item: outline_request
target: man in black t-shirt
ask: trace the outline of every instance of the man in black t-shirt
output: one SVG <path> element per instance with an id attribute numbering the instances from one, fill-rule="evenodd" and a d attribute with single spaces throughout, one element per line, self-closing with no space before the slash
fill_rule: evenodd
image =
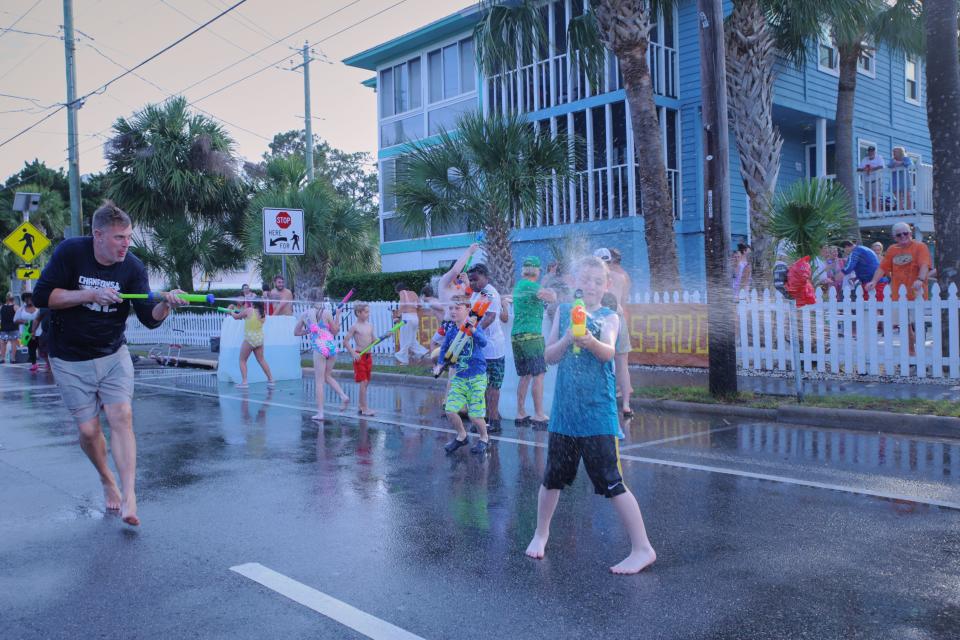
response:
<path id="1" fill-rule="evenodd" d="M 187 303 L 176 296 L 183 291 L 164 293 L 161 303 L 121 300 L 119 293 L 149 293 L 148 276 L 142 262 L 128 252 L 132 234 L 131 220 L 126 213 L 108 201 L 93 214 L 93 237 L 71 238 L 60 243 L 42 273 L 34 292 L 36 305 L 51 309 L 49 345 L 51 364 L 65 404 L 78 424 L 81 447 L 99 472 L 108 510 L 119 510 L 124 523 L 139 526 L 135 491 L 136 445 L 132 422 L 133 366 L 125 341 L 124 330 L 131 305 L 142 323 L 150 328 L 158 327 L 174 308 Z M 106 442 L 98 419 L 102 407 L 111 428 L 111 449 L 120 478 L 119 488 L 108 464 Z"/>

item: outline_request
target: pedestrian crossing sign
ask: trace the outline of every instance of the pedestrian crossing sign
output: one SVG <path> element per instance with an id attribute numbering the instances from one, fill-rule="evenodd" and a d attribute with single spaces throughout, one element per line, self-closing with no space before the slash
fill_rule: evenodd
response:
<path id="1" fill-rule="evenodd" d="M 16 268 L 16 280 L 35 280 L 39 279 L 41 273 L 41 269 L 33 267 Z"/>
<path id="2" fill-rule="evenodd" d="M 35 258 L 50 246 L 50 241 L 42 232 L 26 220 L 3 240 L 4 244 L 19 257 L 21 261 L 28 263 L 33 262 Z"/>

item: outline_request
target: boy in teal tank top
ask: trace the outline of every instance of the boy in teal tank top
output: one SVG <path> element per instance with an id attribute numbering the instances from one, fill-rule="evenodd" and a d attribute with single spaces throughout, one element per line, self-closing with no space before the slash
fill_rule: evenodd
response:
<path id="1" fill-rule="evenodd" d="M 610 498 L 630 537 L 632 548 L 630 555 L 609 570 L 618 574 L 635 574 L 653 563 L 656 555 L 648 540 L 639 506 L 634 496 L 624 484 L 621 471 L 617 436 L 619 429 L 613 362 L 619 325 L 617 314 L 599 305 L 610 276 L 606 266 L 600 259 L 590 256 L 579 261 L 574 270 L 576 287 L 582 291 L 587 312 L 586 335 L 574 338 L 571 331 L 571 304 L 562 304 L 556 313 L 545 351 L 547 364 L 559 363 L 554 401 L 550 416 L 547 464 L 538 499 L 537 528 L 525 554 L 536 559 L 543 559 L 551 521 L 559 499 L 560 490 L 574 481 L 581 458 L 597 494 Z"/>

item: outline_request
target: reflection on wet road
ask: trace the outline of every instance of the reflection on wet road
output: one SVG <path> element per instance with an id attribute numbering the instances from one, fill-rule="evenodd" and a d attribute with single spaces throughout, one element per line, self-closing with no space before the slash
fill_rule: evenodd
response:
<path id="1" fill-rule="evenodd" d="M 611 505 L 594 495 L 584 472 L 561 499 L 544 562 L 529 561 L 522 552 L 535 526 L 536 494 L 545 461 L 546 433 L 507 425 L 485 462 L 462 451 L 447 457 L 441 447 L 452 432 L 440 415 L 440 395 L 427 390 L 373 384 L 370 396 L 376 419 L 356 416 L 356 387 L 348 383 L 349 408 L 327 398 L 327 425 L 312 424 L 312 380 L 281 383 L 276 390 L 237 390 L 205 372 L 138 371 L 135 422 L 138 435 L 142 530 L 131 532 L 103 512 L 97 478 L 80 451 L 55 387 L 17 367 L 0 370 L 0 398 L 6 414 L 0 436 L 0 496 L 8 507 L 0 524 L 0 609 L 17 637 L 90 636 L 91 625 L 109 637 L 359 637 L 354 627 L 228 570 L 256 562 L 296 583 L 423 638 L 523 637 L 780 638 L 788 637 L 949 638 L 960 625 L 960 482 L 960 441 L 932 440 L 726 419 L 639 412 L 627 425 L 623 449 L 625 479 L 637 496 L 659 559 L 650 572 L 622 579 L 605 573 L 628 546 Z"/>

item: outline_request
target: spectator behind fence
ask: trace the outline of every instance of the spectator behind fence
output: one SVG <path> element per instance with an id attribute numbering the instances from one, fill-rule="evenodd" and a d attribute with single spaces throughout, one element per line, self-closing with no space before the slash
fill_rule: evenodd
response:
<path id="1" fill-rule="evenodd" d="M 862 287 L 871 282 L 876 271 L 879 266 L 879 259 L 873 251 L 848 239 L 841 243 L 847 261 L 841 272 L 845 275 L 854 274 Z M 877 299 L 882 301 L 882 288 L 877 294 Z"/>

